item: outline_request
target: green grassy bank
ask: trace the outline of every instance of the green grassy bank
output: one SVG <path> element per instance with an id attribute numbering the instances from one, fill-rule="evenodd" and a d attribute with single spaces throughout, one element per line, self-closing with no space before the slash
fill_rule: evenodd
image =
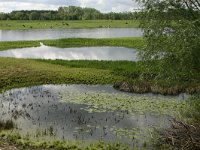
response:
<path id="1" fill-rule="evenodd" d="M 87 68 L 70 68 L 72 67 L 58 65 L 44 62 L 41 62 L 34 60 L 14 59 L 12 58 L 0 58 L 0 65 L 1 63 L 0 70 L 1 70 L 0 75 L 0 91 L 9 89 L 17 87 L 28 86 L 32 85 L 45 84 L 57 84 L 61 83 L 82 84 L 112 84 L 119 80 L 123 79 L 124 78 L 116 75 L 113 76 L 113 75 L 110 70 L 101 69 Z"/>
<path id="2" fill-rule="evenodd" d="M 14 30 L 37 29 L 42 29 L 61 28 L 109 28 L 128 28 L 139 27 L 139 21 L 135 20 L 94 20 L 90 20 L 72 21 L 54 21 L 46 21 L 48 20 L 43 21 L 39 20 L 35 21 L 29 21 L 9 20 L 1 20 L 0 23 L 0 29 L 3 30 Z"/>
<path id="3" fill-rule="evenodd" d="M 8 90 L 8 89 L 27 86 L 43 84 L 59 84 L 63 83 L 70 84 L 113 84 L 124 81 L 128 81 L 132 86 L 133 84 L 135 88 L 135 92 L 143 93 L 144 92 L 150 92 L 166 94 L 177 94 L 181 92 L 187 92 L 189 93 L 198 92 L 200 83 L 199 76 L 198 76 L 190 81 L 170 81 L 163 79 L 158 80 L 154 78 L 148 79 L 140 79 L 140 75 L 145 72 L 145 68 L 142 67 L 139 62 L 115 61 L 75 61 L 53 60 L 30 60 L 24 59 L 4 58 L 0 58 L 0 84 L 0 91 Z M 156 74 L 157 70 L 156 65 L 152 73 Z"/>
<path id="4" fill-rule="evenodd" d="M 4 42 L 0 42 L 0 50 L 5 50 L 18 48 L 35 47 L 40 46 L 40 42 L 41 42 L 48 46 L 52 46 L 64 48 L 69 47 L 74 47 L 93 46 L 118 46 L 132 48 L 136 48 L 138 49 L 142 47 L 144 43 L 144 40 L 141 38 L 136 37 L 132 37 L 130 38 L 108 38 L 98 39 L 80 38 L 69 38 L 65 39 L 49 40 L 31 41 L 14 41 Z"/>
<path id="5" fill-rule="evenodd" d="M 20 48 L 35 47 L 41 46 L 40 45 L 39 41 L 10 41 L 8 42 L 0 42 L 0 51 L 3 50 L 13 49 Z"/>
<path id="6" fill-rule="evenodd" d="M 10 131 L 5 132 L 5 131 L 0 133 L 0 147 L 3 148 L 17 149 L 30 150 L 54 150 L 106 150 L 128 150 L 132 148 L 129 148 L 129 147 L 116 142 L 117 143 L 112 144 L 103 142 L 99 142 L 87 143 L 76 141 L 35 141 L 21 136 L 18 134 L 8 132 Z"/>

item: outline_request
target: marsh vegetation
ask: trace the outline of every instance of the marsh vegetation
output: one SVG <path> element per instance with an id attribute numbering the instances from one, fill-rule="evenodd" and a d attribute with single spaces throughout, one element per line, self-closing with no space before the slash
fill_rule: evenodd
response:
<path id="1" fill-rule="evenodd" d="M 36 141 L 72 140 L 76 140 L 82 142 L 93 142 L 98 141 L 114 143 L 117 141 L 123 145 L 134 148 L 151 147 L 154 141 L 150 137 L 153 132 L 155 127 L 157 129 L 170 127 L 171 122 L 169 120 L 179 116 L 179 111 L 184 110 L 186 107 L 184 99 L 184 95 L 175 97 L 147 94 L 147 95 L 123 93 L 115 90 L 110 86 L 69 85 L 43 85 L 26 88 L 16 89 L 4 92 L 0 95 L 1 111 L 0 115 L 2 119 L 5 118 L 12 118 L 17 128 L 13 129 L 12 133 L 18 134 L 31 140 Z"/>
<path id="2" fill-rule="evenodd" d="M 196 0 L 188 2 L 170 1 L 144 1 L 144 9 L 140 14 L 140 20 L 87 20 L 71 21 L 71 19 L 55 21 L 15 21 L 5 20 L 0 22 L 1 36 L 0 49 L 2 53 L 30 54 L 30 58 L 0 58 L 0 131 L 0 141 L 13 144 L 23 149 L 111 149 L 195 149 L 199 149 L 199 95 L 200 91 L 199 52 L 199 4 Z M 53 55 L 66 53 L 68 56 L 79 49 L 87 51 L 87 57 L 80 58 L 75 54 L 76 60 L 61 60 L 61 57 L 45 57 L 48 59 L 31 59 L 34 53 L 48 56 L 42 51 L 46 49 L 54 49 Z M 110 59 L 118 52 L 116 47 L 122 47 L 118 56 L 122 57 L 129 47 L 129 53 L 122 59 Z M 139 59 L 135 62 L 129 59 L 135 51 L 138 55 Z M 107 58 L 105 54 L 105 46 L 110 46 L 112 50 Z M 89 60 L 89 50 L 91 50 L 92 59 L 96 58 L 97 60 Z M 95 56 L 94 52 L 97 48 L 99 53 Z M 141 29 L 132 28 L 140 25 Z M 101 52 L 102 58 L 97 59 Z M 44 45 L 40 48 L 41 41 Z M 6 31 L 2 29 L 14 29 Z"/>

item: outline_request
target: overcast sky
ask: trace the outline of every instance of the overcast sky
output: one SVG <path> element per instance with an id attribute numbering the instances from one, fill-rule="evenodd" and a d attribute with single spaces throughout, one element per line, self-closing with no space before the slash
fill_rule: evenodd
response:
<path id="1" fill-rule="evenodd" d="M 101 11 L 102 12 L 108 12 L 115 11 L 113 12 L 131 11 L 138 8 L 138 6 L 136 2 L 133 1 L 135 0 L 0 0 L 0 12 L 10 12 L 13 10 L 31 10 L 35 9 L 42 10 L 57 10 L 59 6 L 73 6 L 90 7 L 95 8 Z"/>

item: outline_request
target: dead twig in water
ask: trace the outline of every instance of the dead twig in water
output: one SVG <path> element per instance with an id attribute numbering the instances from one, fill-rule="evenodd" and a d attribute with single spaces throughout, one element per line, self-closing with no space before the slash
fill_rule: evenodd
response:
<path id="1" fill-rule="evenodd" d="M 181 121 L 173 120 L 173 121 L 172 125 L 170 129 L 167 129 L 163 131 L 158 131 L 161 136 L 161 139 L 168 144 L 169 144 L 183 150 L 199 150 L 200 148 L 200 124 L 198 123 L 199 124 L 190 125 Z"/>

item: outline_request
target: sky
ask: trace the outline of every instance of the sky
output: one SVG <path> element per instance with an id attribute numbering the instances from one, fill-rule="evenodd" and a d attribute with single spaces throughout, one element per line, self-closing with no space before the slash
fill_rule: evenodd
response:
<path id="1" fill-rule="evenodd" d="M 133 0 L 0 0 L 0 12 L 10 12 L 13 10 L 57 10 L 59 6 L 74 6 L 89 7 L 96 8 L 96 9 L 101 11 L 102 12 L 111 12 L 111 11 L 115 12 L 132 11 L 138 8 L 138 4 Z"/>

